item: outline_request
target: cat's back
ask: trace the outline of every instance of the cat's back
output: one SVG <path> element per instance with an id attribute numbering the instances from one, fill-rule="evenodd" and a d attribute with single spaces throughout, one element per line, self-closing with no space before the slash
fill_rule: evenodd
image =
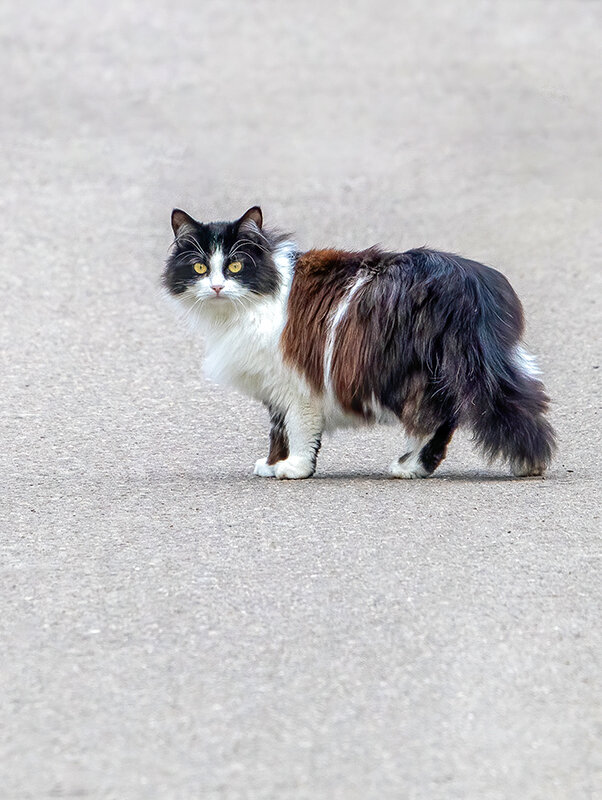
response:
<path id="1" fill-rule="evenodd" d="M 406 254 L 385 251 L 376 245 L 363 250 L 353 251 L 329 248 L 309 250 L 298 255 L 295 265 L 293 283 L 302 284 L 310 284 L 317 287 L 324 284 L 328 285 L 341 282 L 346 285 L 361 271 L 369 271 L 375 274 L 382 271 L 387 265 L 399 260 Z"/>
<path id="2" fill-rule="evenodd" d="M 385 313 L 391 311 L 403 301 L 420 302 L 426 292 L 430 294 L 440 286 L 449 294 L 454 284 L 459 286 L 472 279 L 474 271 L 471 262 L 424 248 L 419 248 L 403 252 L 385 251 L 376 246 L 360 251 L 351 251 L 332 249 L 313 249 L 299 255 L 294 267 L 287 308 L 287 325 L 284 332 L 285 345 L 311 350 L 313 341 L 324 337 L 327 323 L 346 312 L 351 303 Z"/>
<path id="3" fill-rule="evenodd" d="M 328 312 L 350 293 L 358 300 L 369 295 L 375 302 L 388 296 L 399 296 L 409 293 L 415 300 L 426 291 L 431 294 L 441 291 L 448 297 L 472 296 L 486 290 L 511 305 L 517 301 L 516 295 L 504 275 L 494 268 L 452 253 L 421 247 L 401 252 L 386 251 L 377 246 L 360 251 L 349 251 L 333 249 L 313 249 L 299 255 L 294 268 L 289 301 L 289 311 L 305 313 Z"/>
<path id="4" fill-rule="evenodd" d="M 401 253 L 384 251 L 377 245 L 361 251 L 351 251 L 332 249 L 313 249 L 299 255 L 294 268 L 289 301 L 289 314 L 296 316 L 298 311 L 303 318 L 318 316 L 318 320 L 343 301 L 346 295 L 353 294 L 367 284 L 375 285 L 393 279 L 406 285 L 417 275 L 411 252 Z"/>
<path id="5" fill-rule="evenodd" d="M 362 277 L 369 278 L 370 282 L 391 279 L 399 280 L 411 283 L 426 279 L 431 280 L 439 278 L 448 280 L 453 276 L 460 278 L 469 277 L 479 269 L 490 269 L 476 262 L 448 253 L 423 247 L 415 248 L 401 252 L 384 250 L 377 245 L 359 251 L 352 251 L 333 249 L 312 249 L 299 255 L 294 266 L 292 286 L 297 292 L 322 291 L 339 289 L 341 293 L 352 286 L 355 278 Z"/>

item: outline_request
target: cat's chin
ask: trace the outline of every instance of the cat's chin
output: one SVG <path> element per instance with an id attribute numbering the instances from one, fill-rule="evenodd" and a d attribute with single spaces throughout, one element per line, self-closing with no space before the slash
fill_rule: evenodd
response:
<path id="1" fill-rule="evenodd" d="M 239 307 L 234 298 L 226 295 L 221 296 L 209 296 L 202 299 L 196 306 L 197 313 L 200 315 L 219 316 L 219 317 L 230 316 Z"/>

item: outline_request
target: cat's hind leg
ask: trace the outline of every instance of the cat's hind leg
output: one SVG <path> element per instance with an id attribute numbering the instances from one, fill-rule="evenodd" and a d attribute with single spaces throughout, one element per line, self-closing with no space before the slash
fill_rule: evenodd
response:
<path id="1" fill-rule="evenodd" d="M 408 437 L 408 448 L 406 452 L 391 464 L 390 470 L 393 477 L 403 479 L 424 478 L 433 473 L 445 457 L 447 448 L 456 427 L 456 423 L 450 420 L 438 426 L 435 431 L 424 435 L 415 435 Z"/>
<path id="2" fill-rule="evenodd" d="M 420 454 L 423 448 L 428 444 L 430 436 L 408 436 L 406 444 L 406 452 L 391 463 L 390 468 L 391 475 L 396 478 L 409 479 L 427 477 L 429 473 L 422 464 L 420 458 Z"/>
<path id="3" fill-rule="evenodd" d="M 285 414 L 271 406 L 269 408 L 271 426 L 270 431 L 269 452 L 267 457 L 260 459 L 255 463 L 254 474 L 263 477 L 275 477 L 275 467 L 278 462 L 286 459 L 289 454 L 289 449 L 288 436 L 285 424 Z"/>

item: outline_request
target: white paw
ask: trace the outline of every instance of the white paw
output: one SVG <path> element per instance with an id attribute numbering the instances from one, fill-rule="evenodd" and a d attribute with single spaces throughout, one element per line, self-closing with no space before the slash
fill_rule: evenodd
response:
<path id="1" fill-rule="evenodd" d="M 267 458 L 263 458 L 256 461 L 254 469 L 254 474 L 263 477 L 273 477 L 275 474 L 275 465 L 271 465 L 267 464 Z"/>
<path id="2" fill-rule="evenodd" d="M 402 462 L 395 460 L 390 467 L 390 472 L 392 477 L 400 479 L 407 479 L 424 478 L 428 476 L 428 472 L 418 463 L 416 458 L 409 457 L 406 461 Z"/>
<path id="3" fill-rule="evenodd" d="M 543 476 L 546 467 L 542 465 L 528 465 L 523 462 L 519 462 L 511 465 L 512 472 L 515 477 L 532 477 Z"/>
<path id="4" fill-rule="evenodd" d="M 287 479 L 291 480 L 307 478 L 313 476 L 314 468 L 311 462 L 306 458 L 292 456 L 275 464 L 275 477 L 279 479 Z"/>

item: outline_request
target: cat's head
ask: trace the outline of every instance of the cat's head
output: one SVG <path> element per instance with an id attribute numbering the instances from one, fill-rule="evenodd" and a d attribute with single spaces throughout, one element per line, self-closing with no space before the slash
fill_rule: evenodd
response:
<path id="1" fill-rule="evenodd" d="M 169 293 L 187 306 L 193 305 L 199 313 L 226 315 L 237 309 L 241 310 L 264 298 L 278 295 L 283 278 L 277 258 L 284 237 L 271 235 L 263 230 L 262 210 L 255 205 L 234 222 L 200 223 L 180 209 L 174 209 L 171 220 L 175 238 L 163 275 L 163 284 Z"/>

